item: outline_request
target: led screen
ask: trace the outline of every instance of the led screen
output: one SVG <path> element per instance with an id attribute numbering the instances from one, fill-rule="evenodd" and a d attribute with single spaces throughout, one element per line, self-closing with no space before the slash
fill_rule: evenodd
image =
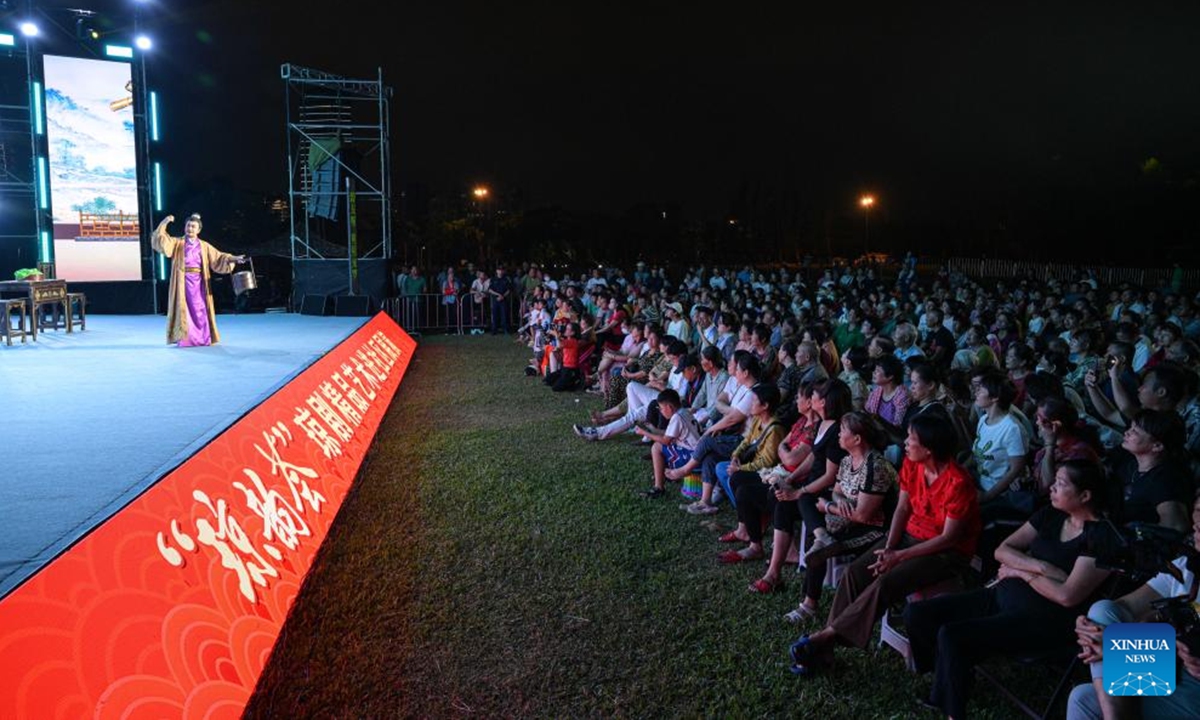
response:
<path id="1" fill-rule="evenodd" d="M 117 281 L 142 279 L 131 68 L 128 63 L 48 55 L 44 57 L 44 76 L 48 164 L 56 276 L 69 281 Z"/>

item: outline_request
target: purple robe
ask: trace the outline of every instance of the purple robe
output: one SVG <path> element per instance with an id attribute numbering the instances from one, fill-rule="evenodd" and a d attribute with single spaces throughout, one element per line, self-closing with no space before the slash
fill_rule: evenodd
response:
<path id="1" fill-rule="evenodd" d="M 178 347 L 206 346 L 212 344 L 206 301 L 205 279 L 203 272 L 186 272 L 184 276 L 188 323 L 188 335 L 178 343 Z M 200 241 L 185 241 L 184 260 L 186 268 L 202 268 L 202 249 Z"/>

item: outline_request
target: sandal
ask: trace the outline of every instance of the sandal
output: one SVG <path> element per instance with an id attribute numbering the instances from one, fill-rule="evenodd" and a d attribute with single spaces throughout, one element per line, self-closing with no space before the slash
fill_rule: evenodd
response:
<path id="1" fill-rule="evenodd" d="M 728 532 L 720 536 L 717 540 L 721 543 L 749 542 L 749 538 L 744 538 L 737 536 L 736 529 Z"/>
<path id="2" fill-rule="evenodd" d="M 719 562 L 723 564 L 733 564 L 761 558 L 761 554 L 754 554 L 747 556 L 741 554 L 741 551 L 733 550 L 728 550 L 717 555 Z"/>
<path id="3" fill-rule="evenodd" d="M 815 611 L 802 604 L 795 609 L 784 615 L 784 619 L 788 622 L 794 624 L 804 623 L 816 618 L 817 616 Z"/>
<path id="4" fill-rule="evenodd" d="M 665 489 L 655 487 L 641 492 L 640 496 L 647 499 L 657 499 L 663 497 L 665 494 Z"/>
<path id="5" fill-rule="evenodd" d="M 763 594 L 771 594 L 776 592 L 783 591 L 786 587 L 786 583 L 781 579 L 776 579 L 773 583 L 761 578 L 748 585 L 748 591 L 752 593 Z"/>

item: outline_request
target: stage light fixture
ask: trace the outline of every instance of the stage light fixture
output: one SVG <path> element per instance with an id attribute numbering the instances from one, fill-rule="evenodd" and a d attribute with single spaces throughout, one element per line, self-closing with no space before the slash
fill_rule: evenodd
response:
<path id="1" fill-rule="evenodd" d="M 145 51 L 151 49 L 153 45 L 152 41 L 147 35 L 140 35 L 135 38 L 134 45 L 140 50 Z"/>
<path id="2" fill-rule="evenodd" d="M 81 41 L 96 40 L 100 39 L 100 33 L 91 23 L 88 17 L 94 13 L 88 13 L 85 15 L 80 15 L 76 20 L 76 38 Z M 75 10 L 76 13 L 84 13 L 87 11 Z"/>
<path id="3" fill-rule="evenodd" d="M 39 35 L 39 29 L 37 25 L 30 21 L 25 21 L 20 24 L 19 28 L 22 34 L 28 37 L 35 37 Z"/>
<path id="4" fill-rule="evenodd" d="M 105 44 L 105 55 L 112 57 L 116 57 L 129 59 L 133 57 L 133 51 L 132 47 L 127 46 L 111 45 Z"/>
<path id="5" fill-rule="evenodd" d="M 15 36 L 11 34 L 7 33 L 0 33 L 0 46 L 15 46 Z"/>

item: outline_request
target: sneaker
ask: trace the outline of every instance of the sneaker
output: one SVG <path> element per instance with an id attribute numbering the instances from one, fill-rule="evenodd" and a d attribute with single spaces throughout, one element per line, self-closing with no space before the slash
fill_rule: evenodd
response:
<path id="1" fill-rule="evenodd" d="M 713 514 L 719 511 L 718 506 L 707 504 L 702 501 L 699 501 L 688 507 L 687 512 L 694 515 L 706 515 Z"/>
<path id="2" fill-rule="evenodd" d="M 697 505 L 701 504 L 699 500 L 689 503 L 683 503 L 679 505 L 679 509 L 686 512 L 690 512 L 690 510 L 693 505 Z"/>
<path id="3" fill-rule="evenodd" d="M 722 487 L 718 486 L 713 488 L 712 498 L 711 501 L 714 506 L 720 503 L 725 499 L 725 495 Z"/>
<path id="4" fill-rule="evenodd" d="M 588 426 L 583 426 L 579 424 L 574 424 L 572 427 L 575 434 L 581 438 L 591 441 L 596 440 L 598 436 L 595 428 Z"/>
<path id="5" fill-rule="evenodd" d="M 665 494 L 665 489 L 655 487 L 641 492 L 640 496 L 646 499 L 657 499 L 663 497 Z"/>

